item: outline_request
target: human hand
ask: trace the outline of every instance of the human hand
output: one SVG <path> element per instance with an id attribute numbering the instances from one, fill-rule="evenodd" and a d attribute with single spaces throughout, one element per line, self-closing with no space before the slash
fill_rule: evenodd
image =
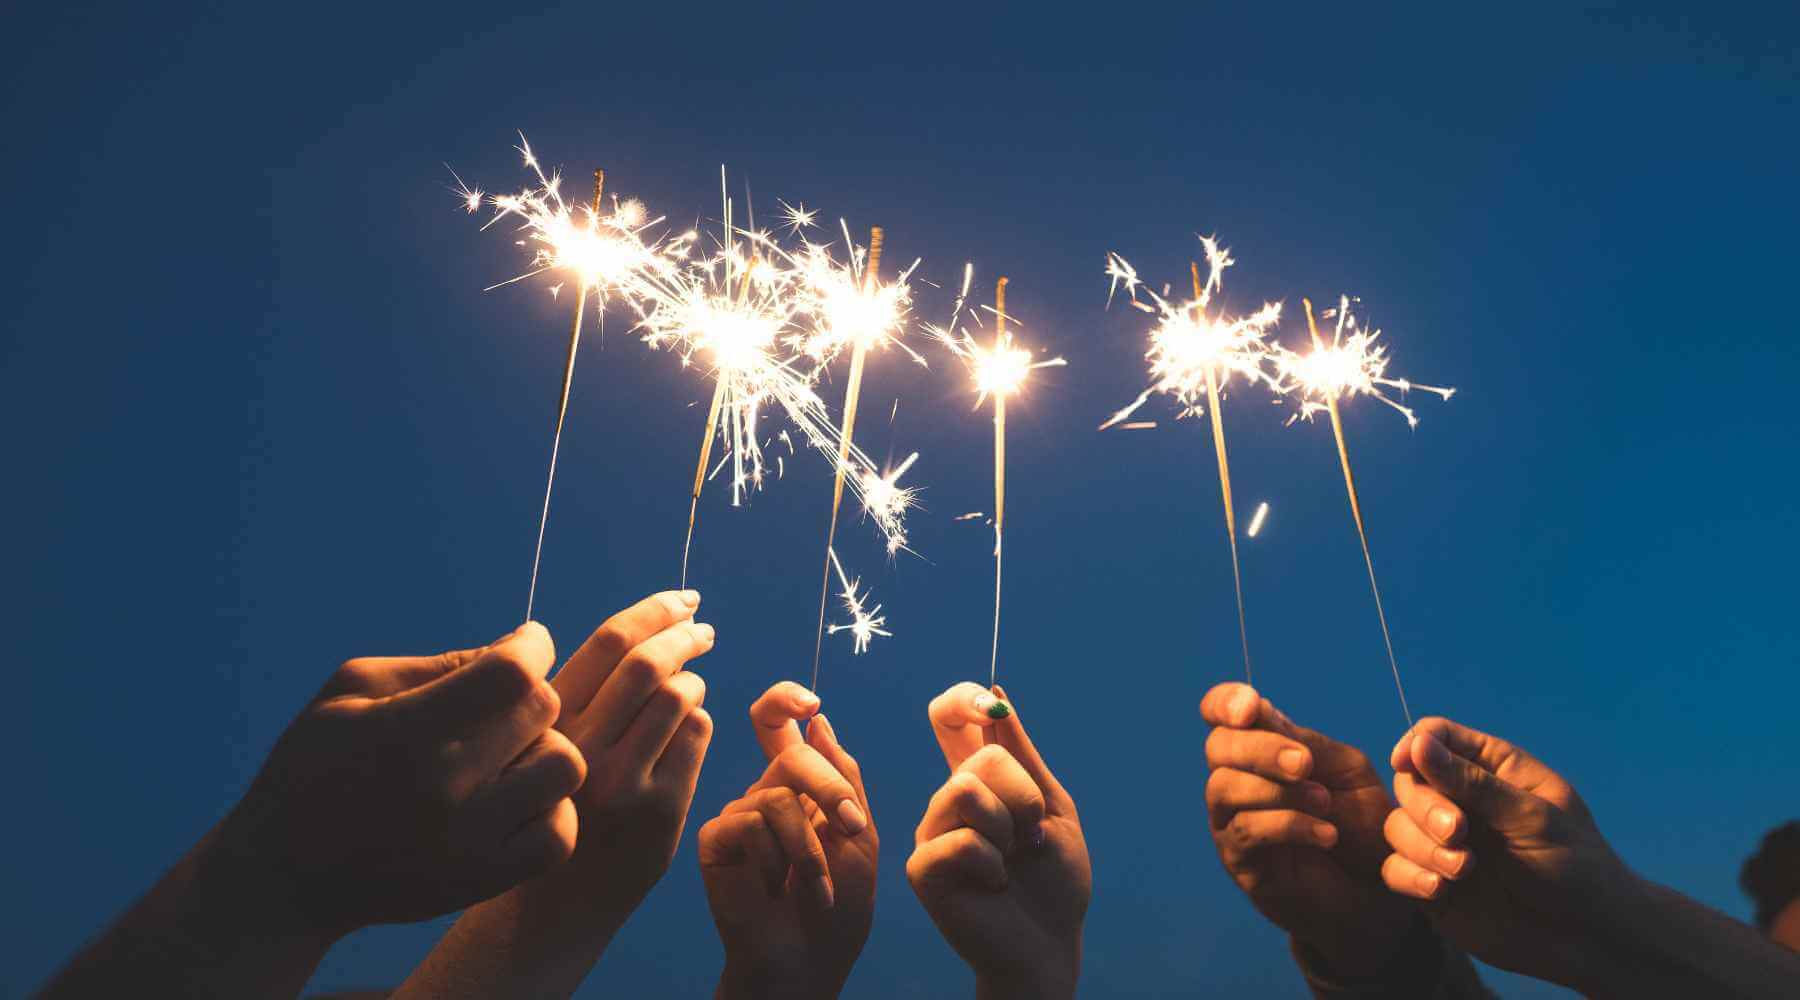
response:
<path id="1" fill-rule="evenodd" d="M 794 682 L 773 685 L 749 708 L 757 737 L 770 764 L 761 778 L 699 831 L 699 858 L 709 902 L 727 956 L 717 996 L 837 997 L 868 936 L 872 921 L 880 843 L 858 765 L 840 744 L 815 695 Z M 803 737 L 796 720 L 811 718 Z"/>
<path id="2" fill-rule="evenodd" d="M 701 706 L 706 687 L 698 675 L 681 668 L 713 646 L 713 628 L 691 621 L 700 595 L 685 591 L 658 593 L 613 616 L 589 637 L 551 682 L 562 700 L 555 728 L 579 748 L 588 765 L 587 778 L 573 797 L 581 832 L 566 863 L 465 914 L 394 996 L 398 998 L 421 996 L 567 996 L 575 990 L 623 924 L 667 868 L 677 846 L 712 732 L 711 718 Z"/>
<path id="3" fill-rule="evenodd" d="M 934 699 L 929 710 L 933 729 L 953 773 L 931 800 L 915 834 L 915 849 L 907 864 L 908 881 L 943 935 L 975 972 L 979 996 L 1073 996 L 1079 974 L 1083 923 L 1091 892 L 1090 862 L 1074 802 L 1042 761 L 1001 687 L 990 692 L 965 681 Z"/>
<path id="4" fill-rule="evenodd" d="M 1595 941 L 1585 917 L 1594 902 L 1635 879 L 1603 838 L 1582 799 L 1565 779 L 1525 752 L 1504 741 L 1443 718 L 1421 719 L 1397 744 L 1392 755 L 1399 808 L 1389 813 L 1384 836 L 1393 851 L 1382 865 L 1383 880 L 1396 893 L 1427 901 L 1434 925 L 1457 945 L 1491 964 L 1581 989 L 1585 969 L 1596 967 Z"/>
<path id="5" fill-rule="evenodd" d="M 544 679 L 555 657 L 551 638 L 542 625 L 530 622 L 488 646 L 425 657 L 373 657 L 348 661 L 283 734 L 244 798 L 208 840 L 200 882 L 291 904 L 312 932 L 334 937 L 368 924 L 421 920 L 484 900 L 567 859 L 576 842 L 577 816 L 569 797 L 584 779 L 584 759 L 567 738 L 550 728 L 559 711 L 559 696 Z"/>
<path id="6" fill-rule="evenodd" d="M 699 675 L 682 668 L 714 646 L 714 628 L 692 620 L 700 600 L 697 592 L 658 592 L 611 617 L 588 638 L 551 682 L 561 697 L 562 710 L 555 725 L 582 753 L 588 763 L 587 778 L 573 798 L 584 832 L 567 863 L 546 877 L 520 887 L 521 903 L 556 913 L 559 922 L 591 923 L 610 938 L 665 872 L 675 853 L 712 733 L 712 720 L 702 706 L 706 686 Z"/>
<path id="7" fill-rule="evenodd" d="M 1381 968 L 1406 944 L 1418 918 L 1417 909 L 1384 890 L 1380 867 L 1388 852 L 1382 825 L 1395 804 L 1364 752 L 1294 723 L 1246 683 L 1222 683 L 1209 691 L 1201 702 L 1201 717 L 1214 727 L 1205 744 L 1210 773 L 1204 795 L 1215 846 L 1228 874 L 1263 916 L 1320 955 L 1333 973 L 1360 978 Z"/>

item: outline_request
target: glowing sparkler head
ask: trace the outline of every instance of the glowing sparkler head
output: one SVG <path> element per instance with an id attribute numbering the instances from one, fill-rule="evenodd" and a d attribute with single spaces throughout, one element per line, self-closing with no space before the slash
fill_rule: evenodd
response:
<path id="1" fill-rule="evenodd" d="M 1405 379 L 1386 376 L 1389 361 L 1386 344 L 1377 343 L 1381 331 L 1362 328 L 1350 309 L 1351 300 L 1345 295 L 1335 310 L 1326 310 L 1324 318 L 1337 320 L 1329 340 L 1320 336 L 1308 301 L 1307 312 L 1311 343 L 1309 349 L 1299 353 L 1278 346 L 1270 353 L 1280 382 L 1301 394 L 1300 410 L 1290 419 L 1309 419 L 1335 401 L 1362 394 L 1375 397 L 1402 414 L 1413 427 L 1419 422 L 1413 410 L 1382 392 L 1384 387 L 1399 390 L 1402 395 L 1416 388 L 1450 399 L 1455 388 L 1417 385 Z"/>
<path id="2" fill-rule="evenodd" d="M 488 196 L 464 185 L 458 192 L 464 208 L 472 213 L 487 203 L 495 212 L 483 229 L 508 219 L 517 223 L 521 236 L 518 243 L 532 252 L 529 271 L 502 284 L 552 270 L 576 280 L 583 291 L 594 291 L 604 299 L 615 292 L 634 299 L 652 291 L 641 284 L 647 275 L 677 268 L 688 252 L 691 234 L 666 242 L 645 240 L 642 231 L 662 220 L 645 220 L 648 213 L 641 202 L 631 199 L 619 202 L 609 214 L 601 203 L 598 171 L 593 202 L 572 204 L 561 194 L 562 176 L 546 172 L 522 136 L 519 150 L 528 169 L 536 176 L 536 185 L 516 194 Z"/>
<path id="3" fill-rule="evenodd" d="M 1031 351 L 1013 346 L 1010 335 L 1003 335 L 1003 339 L 997 344 L 987 347 L 976 347 L 972 366 L 977 390 L 983 397 L 993 395 L 1008 396 L 1020 389 L 1033 367 Z"/>
<path id="4" fill-rule="evenodd" d="M 910 268 L 888 284 L 869 271 L 879 256 L 872 249 L 857 267 L 858 251 L 853 246 L 849 263 L 834 258 L 828 246 L 808 243 L 804 253 L 796 257 L 795 268 L 801 274 L 795 290 L 802 300 L 800 311 L 811 318 L 811 330 L 797 345 L 822 366 L 847 349 L 867 350 L 892 344 L 899 347 L 923 365 L 923 358 L 906 347 L 900 340 L 911 305 Z"/>
<path id="5" fill-rule="evenodd" d="M 1235 263 L 1228 251 L 1210 237 L 1202 237 L 1209 271 L 1204 283 L 1197 264 L 1192 267 L 1194 298 L 1177 304 L 1143 286 L 1130 264 L 1115 254 L 1109 255 L 1107 270 L 1114 292 L 1123 285 L 1134 308 L 1158 316 L 1146 354 L 1153 383 L 1138 399 L 1104 423 L 1102 429 L 1122 422 L 1157 391 L 1171 394 L 1182 404 L 1182 416 L 1200 413 L 1200 401 L 1209 394 L 1208 379 L 1216 379 L 1216 387 L 1223 387 L 1235 374 L 1252 383 L 1261 380 L 1280 390 L 1265 368 L 1271 349 L 1266 339 L 1280 319 L 1280 303 L 1267 303 L 1248 316 L 1236 317 L 1209 308 L 1221 287 L 1223 271 Z M 1140 288 L 1148 301 L 1139 298 Z"/>
<path id="6" fill-rule="evenodd" d="M 769 353 L 781 325 L 780 319 L 757 311 L 735 308 L 715 302 L 707 302 L 696 305 L 695 328 L 693 342 L 695 348 L 708 354 L 716 366 L 732 373 L 753 373 L 769 362 Z"/>

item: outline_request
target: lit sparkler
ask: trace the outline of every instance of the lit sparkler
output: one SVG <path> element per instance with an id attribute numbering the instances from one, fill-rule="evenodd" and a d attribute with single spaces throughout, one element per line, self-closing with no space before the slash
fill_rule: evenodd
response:
<path id="1" fill-rule="evenodd" d="M 994 473 L 995 591 L 993 633 L 990 668 L 990 685 L 997 679 L 997 656 L 1001 602 L 1002 552 L 1005 499 L 1005 449 L 1006 403 L 1008 397 L 1021 389 L 1032 370 L 1067 364 L 1061 357 L 1038 361 L 1030 350 L 1015 345 L 1010 331 L 1006 329 L 1005 293 L 1008 280 L 1004 275 L 997 280 L 994 307 L 995 330 L 992 343 L 985 347 L 977 343 L 965 328 L 954 334 L 947 329 L 927 326 L 927 330 L 950 348 L 970 369 L 978 395 L 976 407 L 991 397 L 994 405 Z M 972 266 L 966 266 L 962 288 L 955 311 L 959 313 L 967 297 L 972 276 Z"/>
<path id="2" fill-rule="evenodd" d="M 1135 307 L 1158 317 L 1147 354 L 1153 383 L 1132 402 L 1099 426 L 1102 431 L 1115 425 L 1141 427 L 1141 423 L 1123 423 L 1156 392 L 1165 392 L 1175 397 L 1182 408 L 1177 417 L 1203 414 L 1202 398 L 1209 407 L 1240 628 L 1240 641 L 1247 680 L 1253 679 L 1238 553 L 1235 513 L 1221 408 L 1221 386 L 1236 374 L 1252 385 L 1259 380 L 1274 386 L 1264 366 L 1270 351 L 1265 339 L 1280 317 L 1280 303 L 1265 303 L 1256 313 L 1233 318 L 1220 311 L 1207 315 L 1213 298 L 1221 289 L 1223 271 L 1236 261 L 1211 237 L 1201 238 L 1210 270 L 1203 284 L 1197 263 L 1190 263 L 1194 299 L 1176 306 L 1163 296 L 1145 288 L 1149 303 L 1138 300 L 1141 283 L 1130 264 L 1116 254 L 1108 255 L 1107 275 L 1113 280 L 1108 302 L 1122 284 Z"/>
<path id="3" fill-rule="evenodd" d="M 1380 332 L 1360 330 L 1350 310 L 1349 297 L 1342 297 L 1336 312 L 1336 324 L 1329 344 L 1320 335 L 1309 299 L 1304 301 L 1312 350 L 1303 355 L 1279 347 L 1273 356 L 1282 380 L 1302 394 L 1301 408 L 1293 419 L 1310 419 L 1321 409 L 1329 413 L 1352 514 L 1359 538 L 1390 667 L 1408 724 L 1412 722 L 1379 590 L 1357 492 L 1348 455 L 1338 401 L 1358 394 L 1375 396 L 1403 414 L 1411 427 L 1418 423 L 1413 411 L 1382 393 L 1384 385 L 1405 392 L 1415 387 L 1450 399 L 1455 389 L 1418 385 L 1386 376 L 1386 348 L 1375 344 Z"/>
<path id="4" fill-rule="evenodd" d="M 686 252 L 686 236 L 667 243 L 646 242 L 641 232 L 662 220 L 646 221 L 643 205 L 635 200 L 615 203 L 612 212 L 603 214 L 604 171 L 596 169 L 593 203 L 573 207 L 561 196 L 561 175 L 547 174 L 522 135 L 518 149 L 538 184 L 518 194 L 491 196 L 462 184 L 457 193 L 466 211 L 473 214 L 487 204 L 495 211 L 483 230 L 505 219 L 516 220 L 523 235 L 519 243 L 532 251 L 529 270 L 490 289 L 550 271 L 576 282 L 575 307 L 553 435 L 553 443 L 529 586 L 526 619 L 531 618 L 549 506 L 586 306 L 590 293 L 596 300 L 596 314 L 603 312 L 610 294 L 637 295 L 643 274 L 671 270 Z M 551 288 L 553 296 L 562 289 L 561 282 Z"/>
<path id="5" fill-rule="evenodd" d="M 839 267 L 820 246 L 811 246 L 804 260 L 804 288 L 808 294 L 808 310 L 815 319 L 815 333 L 804 342 L 806 350 L 823 366 L 847 346 L 851 352 L 851 364 L 846 385 L 826 545 L 827 560 L 822 573 L 812 684 L 817 689 L 832 553 L 853 440 L 867 353 L 871 347 L 897 341 L 910 293 L 905 274 L 895 283 L 883 286 L 879 276 L 884 237 L 881 227 L 872 227 L 866 258 L 858 273 L 857 256 L 846 227 L 846 244 L 850 244 L 850 262 Z M 894 499 L 906 499 L 885 479 L 868 470 L 860 476 L 865 508 L 870 510 L 887 539 L 890 555 L 904 545 L 901 517 L 906 505 L 893 506 Z M 884 498 L 876 510 L 869 507 L 868 490 L 873 485 Z M 803 219 L 802 210 L 789 210 L 790 219 Z"/>
<path id="6" fill-rule="evenodd" d="M 851 618 L 848 624 L 831 624 L 827 630 L 831 634 L 849 630 L 853 638 L 853 653 L 859 655 L 865 652 L 874 636 L 891 637 L 893 633 L 885 629 L 887 619 L 881 614 L 882 606 L 878 604 L 871 609 L 865 609 L 864 602 L 865 595 L 860 592 L 860 579 L 852 580 L 848 579 L 833 550 L 827 549 L 828 565 L 834 569 L 843 589 L 840 595 Z"/>

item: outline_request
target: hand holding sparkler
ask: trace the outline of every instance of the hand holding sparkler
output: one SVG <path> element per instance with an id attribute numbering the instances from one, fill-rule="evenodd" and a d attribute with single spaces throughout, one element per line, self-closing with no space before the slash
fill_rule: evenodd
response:
<path id="1" fill-rule="evenodd" d="M 480 995 L 484 996 L 569 995 L 672 861 L 712 733 L 712 719 L 701 706 L 706 684 L 684 666 L 713 648 L 714 629 L 693 620 L 700 596 L 692 591 L 655 594 L 612 617 L 590 636 L 552 681 L 561 702 L 555 729 L 580 749 L 588 768 L 573 801 L 580 827 L 572 855 L 551 875 L 525 884 L 467 911 L 396 996 Z"/>
<path id="2" fill-rule="evenodd" d="M 700 866 L 713 916 L 727 955 L 717 994 L 721 997 L 838 996 L 866 940 L 872 923 L 879 842 L 858 764 L 838 742 L 830 722 L 818 712 L 819 700 L 799 684 L 784 681 L 771 687 L 749 709 L 757 737 L 770 763 L 765 775 L 698 832 Z M 795 720 L 811 718 L 803 737 Z"/>
<path id="3" fill-rule="evenodd" d="M 366 657 L 346 662 L 284 732 L 241 801 L 127 913 L 87 946 L 37 994 L 47 997 L 142 996 L 277 996 L 298 994 L 324 955 L 342 936 L 370 924 L 421 920 L 466 906 L 548 871 L 568 857 L 575 843 L 575 816 L 568 797 L 581 782 L 582 755 L 551 729 L 558 701 L 543 678 L 554 662 L 553 645 L 542 625 L 528 623 L 485 647 L 421 657 Z"/>
<path id="4" fill-rule="evenodd" d="M 1394 995 L 1421 995 L 1430 991 L 1416 981 L 1420 972 L 1468 983 L 1475 975 L 1465 958 L 1447 962 L 1444 948 L 1416 909 L 1393 898 L 1381 881 L 1380 866 L 1387 852 L 1382 831 L 1394 802 L 1365 753 L 1293 722 L 1248 684 L 1224 683 L 1211 689 L 1200 704 L 1202 719 L 1213 727 L 1205 745 L 1209 774 L 1204 798 L 1216 849 L 1228 873 L 1264 917 L 1293 937 L 1297 957 L 1309 975 L 1325 981 L 1364 981 L 1393 969 L 1403 970 L 1404 985 L 1388 991 Z"/>
<path id="5" fill-rule="evenodd" d="M 975 972 L 978 996 L 1072 997 L 1079 977 L 1082 931 L 1091 890 L 1091 868 L 1075 803 L 1051 772 L 1008 703 L 1004 691 L 963 682 L 933 700 L 928 713 L 952 774 L 931 800 L 915 833 L 915 848 L 907 864 L 908 880 L 940 931 Z"/>

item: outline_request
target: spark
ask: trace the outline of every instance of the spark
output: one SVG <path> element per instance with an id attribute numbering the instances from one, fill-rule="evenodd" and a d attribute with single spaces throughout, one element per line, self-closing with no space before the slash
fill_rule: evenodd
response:
<path id="1" fill-rule="evenodd" d="M 865 514 L 878 522 L 887 538 L 887 549 L 890 556 L 905 548 L 907 542 L 903 520 L 905 513 L 916 505 L 916 489 L 898 486 L 898 480 L 917 461 L 918 453 L 914 451 L 900 465 L 884 475 L 877 475 L 872 471 L 864 471 L 861 478 L 861 492 Z"/>
<path id="2" fill-rule="evenodd" d="M 671 268 L 686 251 L 685 241 L 646 242 L 641 232 L 649 226 L 643 204 L 629 200 L 609 214 L 603 214 L 604 173 L 596 169 L 593 203 L 573 210 L 560 193 L 561 176 L 546 173 L 522 134 L 518 150 L 538 183 L 515 195 L 487 196 L 480 188 L 468 186 L 451 170 L 458 183 L 457 193 L 466 212 L 474 215 L 486 202 L 495 212 L 483 230 L 505 219 L 516 220 L 525 236 L 517 242 L 533 251 L 527 272 L 491 288 L 550 271 L 577 280 L 573 319 L 553 433 L 553 440 L 527 599 L 526 618 L 531 619 L 551 497 L 587 300 L 591 292 L 600 314 L 613 294 L 622 293 L 628 297 L 639 294 L 641 274 Z M 567 280 L 550 285 L 551 298 L 557 299 Z"/>
<path id="3" fill-rule="evenodd" d="M 1021 390 L 1033 370 L 1067 364 L 1061 356 L 1037 361 L 1032 351 L 1015 344 L 1011 331 L 1006 328 L 1005 292 L 1009 280 L 1004 275 L 996 281 L 995 304 L 990 310 L 996 323 L 991 341 L 985 345 L 977 342 L 966 326 L 957 327 L 957 318 L 965 302 L 972 277 L 972 263 L 965 266 L 963 285 L 947 327 L 925 326 L 926 331 L 946 346 L 969 369 L 977 394 L 976 408 L 991 398 L 994 405 L 994 479 L 995 589 L 990 671 L 990 685 L 997 679 L 997 659 L 1001 604 L 1002 550 L 1005 501 L 1005 436 L 1007 399 Z M 971 315 L 979 326 L 979 313 Z"/>
<path id="4" fill-rule="evenodd" d="M 953 520 L 959 522 L 981 519 L 986 517 L 985 512 L 970 512 L 956 516 Z"/>
<path id="5" fill-rule="evenodd" d="M 792 234 L 796 234 L 803 228 L 813 228 L 816 224 L 816 210 L 807 210 L 803 203 L 792 205 L 785 201 L 778 199 L 779 203 L 782 207 L 782 221 Z"/>
<path id="6" fill-rule="evenodd" d="M 1386 348 L 1375 343 L 1380 331 L 1362 331 L 1351 314 L 1349 297 L 1343 296 L 1336 311 L 1336 324 L 1329 345 L 1319 333 L 1310 300 L 1303 300 L 1312 350 L 1304 356 L 1284 349 L 1276 357 L 1278 372 L 1302 393 L 1302 408 L 1293 419 L 1309 419 L 1322 408 L 1329 414 L 1353 520 L 1356 527 L 1387 656 L 1402 708 L 1409 726 L 1412 721 L 1375 573 L 1366 527 L 1349 458 L 1338 401 L 1361 394 L 1374 396 L 1404 414 L 1410 427 L 1418 423 L 1412 411 L 1381 392 L 1383 386 L 1401 389 L 1402 394 L 1413 387 L 1431 391 L 1448 400 L 1455 389 L 1413 385 L 1403 380 L 1386 377 Z"/>
<path id="7" fill-rule="evenodd" d="M 1281 386 L 1300 391 L 1300 409 L 1288 420 L 1311 419 L 1318 413 L 1329 409 L 1330 403 L 1359 395 L 1372 396 L 1404 415 L 1410 428 L 1419 424 L 1414 410 L 1384 393 L 1383 388 L 1397 389 L 1403 397 L 1413 389 L 1431 392 L 1448 401 L 1456 389 L 1425 385 L 1386 375 L 1389 362 L 1386 345 L 1378 342 L 1382 331 L 1361 327 L 1351 309 L 1351 298 L 1343 295 L 1336 310 L 1325 310 L 1323 317 L 1336 320 L 1329 342 L 1322 338 L 1315 327 L 1311 331 L 1311 349 L 1302 354 L 1277 345 L 1271 354 Z"/>
<path id="8" fill-rule="evenodd" d="M 828 628 L 828 634 L 835 634 L 841 631 L 850 631 L 853 638 L 853 654 L 865 653 L 874 636 L 892 637 L 893 633 L 885 629 L 886 619 L 881 613 L 883 607 L 878 604 L 871 609 L 865 609 L 864 602 L 865 596 L 859 590 L 861 579 L 851 580 L 847 578 L 834 550 L 828 549 L 829 562 L 835 570 L 843 589 L 840 595 L 851 618 L 848 624 L 831 624 Z"/>
<path id="9" fill-rule="evenodd" d="M 1269 509 L 1269 504 L 1265 501 L 1259 504 L 1247 529 L 1247 536 L 1253 538 L 1257 536 L 1263 524 Z"/>
<path id="10" fill-rule="evenodd" d="M 1209 406 L 1240 628 L 1240 641 L 1247 680 L 1252 678 L 1227 448 L 1220 412 L 1222 394 L 1235 374 L 1251 385 L 1260 381 L 1276 387 L 1265 367 L 1270 349 L 1266 339 L 1280 318 L 1280 304 L 1268 302 L 1247 316 L 1232 316 L 1219 309 L 1208 312 L 1221 289 L 1224 271 L 1236 262 L 1214 237 L 1200 237 L 1209 269 L 1203 282 L 1197 262 L 1189 265 L 1194 298 L 1179 304 L 1169 302 L 1167 287 L 1161 295 L 1145 287 L 1132 266 L 1116 253 L 1108 255 L 1106 273 L 1110 281 L 1108 304 L 1123 286 L 1133 307 L 1157 317 L 1147 353 L 1151 383 L 1135 400 L 1100 424 L 1100 430 L 1121 425 L 1156 392 L 1171 394 L 1180 406 L 1176 418 L 1202 415 Z"/>

